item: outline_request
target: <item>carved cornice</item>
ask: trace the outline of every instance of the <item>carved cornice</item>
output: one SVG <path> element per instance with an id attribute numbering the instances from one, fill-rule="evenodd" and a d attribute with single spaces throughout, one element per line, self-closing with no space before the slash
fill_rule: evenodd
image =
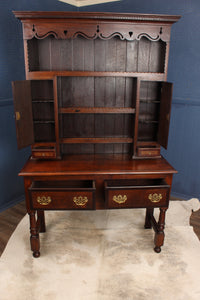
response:
<path id="1" fill-rule="evenodd" d="M 98 12 L 80 12 L 50 11 L 13 11 L 14 15 L 22 21 L 26 20 L 43 19 L 52 19 L 50 20 L 59 19 L 64 19 L 66 20 L 71 19 L 94 20 L 121 21 L 129 21 L 134 22 L 132 21 L 141 22 L 154 22 L 152 23 L 160 22 L 169 24 L 173 24 L 179 20 L 181 16 L 177 15 L 150 14 L 125 13 L 120 13 Z"/>
<path id="2" fill-rule="evenodd" d="M 170 40 L 170 27 L 166 25 L 162 26 L 156 25 L 152 26 L 133 24 L 122 24 L 114 23 L 108 27 L 106 23 L 92 23 L 88 24 L 84 23 L 83 24 L 71 23 L 40 23 L 34 22 L 36 23 L 24 23 L 23 25 L 24 39 L 31 39 L 35 37 L 37 39 L 43 39 L 51 35 L 58 39 L 74 39 L 81 36 L 87 39 L 92 40 L 99 38 L 103 40 L 108 40 L 116 36 L 123 40 L 131 41 L 136 40 L 140 40 L 143 36 L 152 41 L 157 41 L 161 39 L 162 41 L 167 42 Z"/>

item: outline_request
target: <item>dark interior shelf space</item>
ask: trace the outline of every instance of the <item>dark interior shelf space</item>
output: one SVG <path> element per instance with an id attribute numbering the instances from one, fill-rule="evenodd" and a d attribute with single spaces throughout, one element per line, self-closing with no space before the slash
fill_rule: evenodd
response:
<path id="1" fill-rule="evenodd" d="M 37 122 L 34 122 L 34 129 L 35 143 L 40 143 L 40 142 L 44 143 L 45 142 L 55 142 L 55 123 L 53 122 L 48 122 L 41 121 Z"/>
<path id="2" fill-rule="evenodd" d="M 94 184 L 92 180 L 67 180 L 65 181 L 35 181 L 32 186 L 31 189 L 47 189 L 48 187 L 48 190 L 63 189 L 61 190 L 68 189 L 72 189 L 76 188 L 78 189 L 82 189 L 86 188 L 86 189 L 90 188 L 90 189 L 94 188 Z"/>
<path id="3" fill-rule="evenodd" d="M 137 79 L 130 77 L 84 77 L 77 76 L 79 77 L 58 76 L 57 81 L 58 105 L 62 112 L 66 108 L 70 109 L 74 108 L 78 108 L 85 109 L 85 113 L 90 113 L 89 108 L 95 108 L 97 112 L 101 110 L 101 108 L 105 108 L 105 112 L 111 110 L 111 108 L 119 109 L 123 108 L 125 113 L 130 108 L 134 108 L 136 103 L 136 97 Z"/>
<path id="4" fill-rule="evenodd" d="M 36 100 L 40 100 L 47 101 L 52 100 L 54 99 L 53 86 L 53 80 L 31 80 L 31 92 L 33 101 Z"/>
<path id="5" fill-rule="evenodd" d="M 166 52 L 166 43 L 161 40 L 156 41 L 152 41 L 143 36 L 140 40 L 128 41 L 124 40 L 122 45 L 120 38 L 116 36 L 107 40 L 101 40 L 99 39 L 89 40 L 78 35 L 75 39 L 56 39 L 52 36 L 49 36 L 44 39 L 39 39 L 33 38 L 28 41 L 28 53 L 29 71 L 62 71 L 66 70 L 70 71 L 74 70 L 79 71 L 114 71 L 164 73 L 164 69 Z M 59 53 L 59 56 L 54 55 L 54 53 Z M 135 52 L 139 54 L 136 57 Z M 143 52 L 139 50 L 143 48 Z"/>
<path id="6" fill-rule="evenodd" d="M 164 179 L 133 179 L 129 180 L 125 179 L 127 180 L 107 180 L 106 182 L 106 186 L 109 188 L 125 188 L 123 187 L 129 188 L 133 188 L 141 186 L 142 187 L 148 187 L 148 188 L 152 187 L 152 188 L 156 186 L 158 187 L 162 186 L 168 186 L 165 181 Z"/>

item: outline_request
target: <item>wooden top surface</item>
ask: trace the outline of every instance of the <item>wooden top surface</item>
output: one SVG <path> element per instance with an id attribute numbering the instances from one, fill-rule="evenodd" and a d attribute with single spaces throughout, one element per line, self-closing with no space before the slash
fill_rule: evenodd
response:
<path id="1" fill-rule="evenodd" d="M 19 174 L 19 176 L 44 176 L 77 175 L 89 175 L 118 174 L 170 174 L 177 173 L 175 169 L 162 157 L 157 159 L 133 159 L 132 161 L 128 155 L 114 154 L 116 155 L 98 155 L 69 155 L 63 156 L 62 160 L 54 160 L 50 161 L 29 159 Z"/>
<path id="2" fill-rule="evenodd" d="M 99 12 L 83 12 L 61 11 L 13 11 L 14 15 L 21 20 L 32 19 L 90 19 L 107 20 L 107 21 L 111 20 L 120 21 L 134 21 L 145 22 L 143 21 L 150 22 L 162 22 L 173 23 L 177 22 L 180 18 L 182 16 L 176 15 L 154 14 L 149 14 L 127 13 L 121 13 Z"/>

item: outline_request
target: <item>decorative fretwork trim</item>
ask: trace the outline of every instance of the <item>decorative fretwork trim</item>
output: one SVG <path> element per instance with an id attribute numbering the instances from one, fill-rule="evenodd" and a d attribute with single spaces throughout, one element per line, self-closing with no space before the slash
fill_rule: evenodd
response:
<path id="1" fill-rule="evenodd" d="M 31 39 L 34 37 L 38 39 L 43 39 L 51 35 L 58 39 L 74 39 L 81 36 L 87 39 L 92 40 L 99 38 L 103 40 L 108 40 L 116 36 L 123 40 L 131 41 L 136 40 L 140 40 L 143 36 L 152 41 L 156 41 L 161 40 L 165 42 L 169 41 L 170 35 L 170 30 L 168 26 L 162 26 L 150 27 L 145 25 L 139 27 L 133 24 L 126 25 L 118 24 L 114 24 L 111 29 L 107 29 L 106 24 L 102 23 L 97 24 L 96 21 L 94 24 L 90 24 L 90 26 L 82 26 L 82 30 L 80 30 L 81 26 L 75 23 L 73 27 L 67 25 L 67 23 L 63 23 L 63 25 L 55 26 L 57 24 L 53 23 L 52 25 L 48 23 L 41 26 L 35 22 L 34 24 L 26 23 L 24 25 L 24 33 L 25 39 Z"/>

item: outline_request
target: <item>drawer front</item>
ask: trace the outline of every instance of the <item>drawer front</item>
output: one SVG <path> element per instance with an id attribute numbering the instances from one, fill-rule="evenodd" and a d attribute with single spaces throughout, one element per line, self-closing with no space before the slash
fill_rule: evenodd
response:
<path id="1" fill-rule="evenodd" d="M 133 208 L 154 207 L 166 206 L 168 205 L 169 197 L 169 188 L 150 188 L 136 187 L 138 188 L 129 189 L 123 188 L 125 189 L 114 189 L 106 190 L 106 198 L 107 208 Z"/>
<path id="2" fill-rule="evenodd" d="M 95 209 L 94 192 L 92 191 L 77 191 L 79 190 L 73 191 L 43 191 L 39 190 L 41 191 L 30 191 L 33 209 L 46 209 L 44 210 L 53 209 Z"/>
<path id="3" fill-rule="evenodd" d="M 47 158 L 45 159 L 52 158 L 56 158 L 56 154 L 55 150 L 53 151 L 45 151 L 41 150 L 41 151 L 36 150 L 32 150 L 32 154 L 33 158 L 44 158 L 42 159 Z"/>
<path id="4" fill-rule="evenodd" d="M 137 149 L 137 153 L 139 157 L 156 157 L 160 156 L 160 148 L 152 148 L 140 147 Z"/>

